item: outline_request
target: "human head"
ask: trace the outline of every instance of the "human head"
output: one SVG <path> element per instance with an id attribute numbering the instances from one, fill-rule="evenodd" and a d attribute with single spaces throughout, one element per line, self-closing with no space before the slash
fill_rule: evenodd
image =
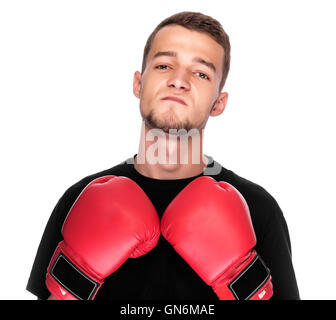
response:
<path id="1" fill-rule="evenodd" d="M 160 30 L 164 27 L 170 25 L 178 25 L 188 29 L 200 32 L 205 33 L 213 38 L 224 49 L 224 53 L 222 75 L 221 81 L 219 87 L 219 92 L 223 89 L 230 67 L 230 51 L 231 47 L 230 44 L 229 37 L 224 30 L 221 24 L 215 19 L 211 17 L 198 12 L 193 12 L 185 11 L 173 15 L 163 20 L 153 31 L 148 38 L 144 49 L 141 73 L 143 73 L 146 67 L 148 53 L 149 53 L 153 40 L 158 32 Z"/>
<path id="2" fill-rule="evenodd" d="M 224 65 L 229 66 L 229 54 L 225 55 L 225 48 L 214 38 L 216 34 L 228 51 L 230 47 L 228 40 L 224 42 L 225 34 L 220 24 L 213 19 L 202 14 L 201 13 L 181 13 L 164 20 L 151 34 L 144 49 L 144 62 L 142 68 L 142 72 L 136 71 L 134 75 L 133 86 L 133 91 L 136 97 L 140 99 L 140 112 L 147 128 L 158 128 L 169 134 L 170 129 L 184 129 L 188 132 L 192 129 L 196 129 L 200 132 L 204 129 L 209 116 L 215 117 L 222 113 L 227 101 L 228 93 L 221 90 L 225 82 L 228 70 Z M 171 18 L 181 15 L 186 18 L 183 26 L 174 22 L 182 19 Z M 187 19 L 188 16 L 199 18 Z M 213 23 L 205 23 L 207 19 Z M 208 27 L 208 32 L 203 31 Z M 194 26 L 198 23 L 198 29 Z M 213 24 L 214 28 L 208 26 Z M 189 25 L 188 29 L 184 25 Z M 176 99 L 181 100 L 176 103 Z"/>

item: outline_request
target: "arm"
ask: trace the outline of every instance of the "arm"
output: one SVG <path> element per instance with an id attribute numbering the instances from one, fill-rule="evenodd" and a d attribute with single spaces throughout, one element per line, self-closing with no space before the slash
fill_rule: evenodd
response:
<path id="1" fill-rule="evenodd" d="M 42 300 L 48 300 L 50 293 L 45 284 L 46 271 L 51 258 L 58 244 L 62 239 L 61 230 L 65 219 L 71 207 L 87 183 L 85 180 L 81 180 L 70 188 L 68 188 L 59 200 L 53 210 L 50 216 L 42 236 L 35 258 L 26 288 L 30 292 L 38 297 Z"/>
<path id="2" fill-rule="evenodd" d="M 31 271 L 30 276 L 26 288 L 28 291 L 35 295 L 41 300 L 46 300 L 50 297 L 50 293 L 46 287 L 45 282 L 46 269 L 53 254 L 56 248 L 58 243 L 62 240 L 61 230 L 65 217 L 67 213 L 66 209 L 68 200 L 67 191 L 60 199 L 56 205 L 48 221 L 42 236 L 35 258 Z"/>
<path id="3" fill-rule="evenodd" d="M 261 254 L 265 262 L 271 270 L 272 274 L 274 290 L 273 300 L 299 300 L 300 298 L 292 260 L 291 244 L 287 224 L 280 208 L 276 201 L 272 198 L 272 202 L 267 204 L 267 208 L 271 214 L 271 218 L 264 231 L 264 235 L 257 244 L 257 249 Z"/>

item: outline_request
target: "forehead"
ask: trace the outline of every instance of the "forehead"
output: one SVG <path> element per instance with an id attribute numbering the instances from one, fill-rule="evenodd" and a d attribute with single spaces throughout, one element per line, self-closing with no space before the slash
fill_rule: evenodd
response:
<path id="1" fill-rule="evenodd" d="M 199 56 L 215 64 L 218 70 L 221 70 L 224 54 L 224 50 L 221 45 L 216 42 L 210 35 L 194 30 L 190 30 L 178 25 L 169 25 L 159 30 L 153 40 L 148 56 L 149 60 L 157 51 L 176 51 L 178 55 L 181 54 L 190 55 L 190 57 Z"/>

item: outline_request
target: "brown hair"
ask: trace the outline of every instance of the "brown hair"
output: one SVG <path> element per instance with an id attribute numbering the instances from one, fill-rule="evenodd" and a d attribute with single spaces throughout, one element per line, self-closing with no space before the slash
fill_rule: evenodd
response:
<path id="1" fill-rule="evenodd" d="M 223 68 L 222 73 L 222 77 L 219 88 L 220 92 L 224 86 L 229 71 L 230 65 L 230 44 L 229 37 L 224 30 L 222 26 L 218 21 L 211 17 L 198 12 L 189 12 L 185 11 L 173 15 L 169 17 L 164 20 L 156 27 L 147 40 L 144 50 L 143 56 L 142 67 L 142 74 L 144 71 L 146 66 L 146 62 L 148 54 L 150 50 L 152 42 L 155 36 L 159 30 L 168 25 L 178 25 L 187 28 L 187 29 L 205 33 L 212 37 L 215 41 L 223 47 L 224 51 Z"/>

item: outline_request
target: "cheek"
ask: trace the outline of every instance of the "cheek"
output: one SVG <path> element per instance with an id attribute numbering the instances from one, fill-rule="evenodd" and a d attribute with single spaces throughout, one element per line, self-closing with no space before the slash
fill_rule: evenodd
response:
<path id="1" fill-rule="evenodd" d="M 141 91 L 142 97 L 146 99 L 147 100 L 151 100 L 156 98 L 160 93 L 160 92 L 164 85 L 164 80 L 158 78 L 154 76 L 148 75 L 144 80 L 142 83 Z"/>
<path id="2" fill-rule="evenodd" d="M 198 86 L 194 91 L 194 102 L 197 107 L 198 111 L 201 113 L 207 113 L 209 108 L 209 111 L 216 100 L 216 96 L 214 88 L 205 85 L 203 86 Z"/>

